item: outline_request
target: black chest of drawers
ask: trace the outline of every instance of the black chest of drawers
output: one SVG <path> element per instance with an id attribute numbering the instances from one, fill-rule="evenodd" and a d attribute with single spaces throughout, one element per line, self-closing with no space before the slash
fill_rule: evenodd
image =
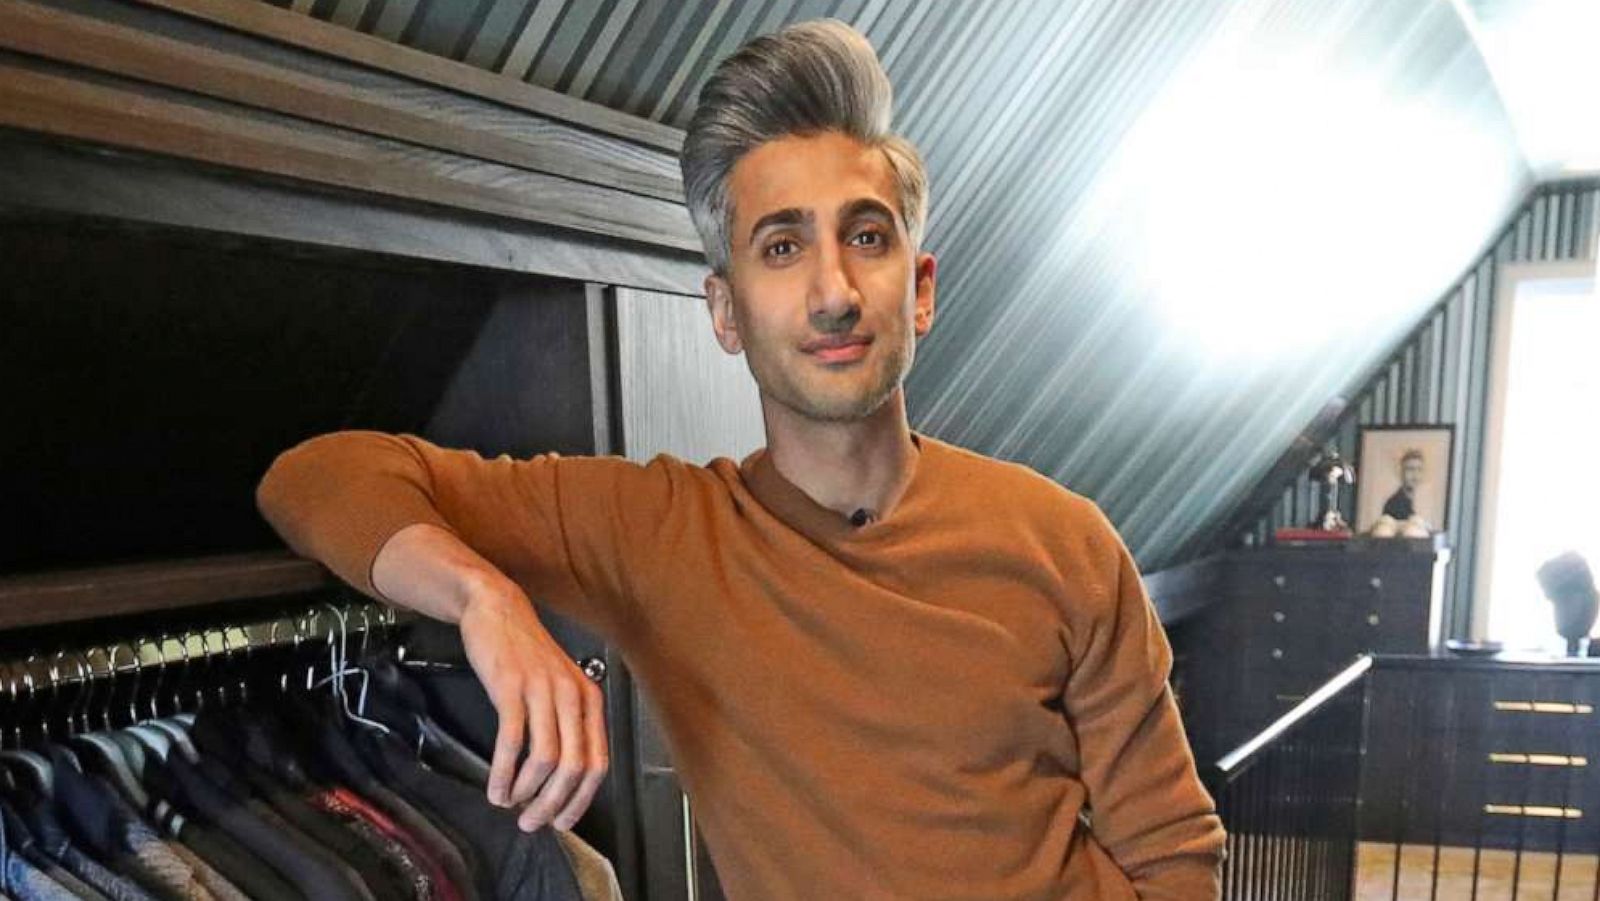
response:
<path id="1" fill-rule="evenodd" d="M 1360 540 L 1326 546 L 1282 547 L 1233 552 L 1223 557 L 1215 575 L 1216 601 L 1171 631 L 1175 654 L 1175 687 L 1199 759 L 1214 759 L 1260 731 L 1361 653 L 1427 654 L 1442 643 L 1443 634 L 1442 588 L 1450 551 L 1440 542 Z"/>
<path id="2" fill-rule="evenodd" d="M 1600 848 L 1600 781 L 1594 774 L 1600 759 L 1600 660 L 1383 657 L 1373 669 L 1369 691 L 1362 792 L 1361 830 L 1365 839 L 1413 844 L 1593 853 Z"/>

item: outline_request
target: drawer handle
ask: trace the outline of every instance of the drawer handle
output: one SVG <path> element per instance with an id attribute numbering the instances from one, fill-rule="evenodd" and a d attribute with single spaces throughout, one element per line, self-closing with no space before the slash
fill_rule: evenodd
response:
<path id="1" fill-rule="evenodd" d="M 1369 584 L 1372 590 L 1379 591 L 1382 589 L 1383 583 L 1382 578 L 1374 576 L 1370 579 Z"/>
<path id="2" fill-rule="evenodd" d="M 1562 702 L 1534 701 L 1494 701 L 1493 710 L 1504 712 L 1526 712 L 1548 714 L 1588 715 L 1594 711 L 1590 704 L 1577 704 Z"/>
<path id="3" fill-rule="evenodd" d="M 1281 590 L 1285 588 L 1287 583 L 1287 578 L 1283 575 L 1279 574 L 1274 576 L 1272 580 L 1275 586 Z"/>
<path id="4" fill-rule="evenodd" d="M 1284 658 L 1284 653 L 1282 649 L 1278 648 L 1273 648 L 1271 651 L 1271 657 L 1276 660 Z"/>
<path id="5" fill-rule="evenodd" d="M 1379 614 L 1370 612 L 1366 618 L 1367 623 L 1371 626 L 1378 626 L 1381 621 Z"/>
<path id="6" fill-rule="evenodd" d="M 1286 620 L 1286 615 L 1281 611 L 1274 611 L 1272 615 L 1273 622 L 1282 623 Z"/>
<path id="7" fill-rule="evenodd" d="M 1517 764 L 1539 766 L 1558 766 L 1580 768 L 1587 766 L 1587 757 L 1553 754 L 1531 754 L 1490 752 L 1488 756 L 1489 763 L 1504 764 Z"/>
<path id="8" fill-rule="evenodd" d="M 1576 819 L 1583 817 L 1581 809 L 1569 807 L 1535 806 L 1531 805 L 1514 805 L 1484 804 L 1484 814 L 1518 816 L 1539 818 Z"/>

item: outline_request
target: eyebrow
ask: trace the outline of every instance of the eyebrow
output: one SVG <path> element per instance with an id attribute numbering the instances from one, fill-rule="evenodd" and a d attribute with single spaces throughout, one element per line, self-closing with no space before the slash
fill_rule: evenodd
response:
<path id="1" fill-rule="evenodd" d="M 797 208 L 786 208 L 769 213 L 758 219 L 751 230 L 750 243 L 754 243 L 759 235 L 766 229 L 778 226 L 798 226 L 807 224 L 814 218 L 812 214 Z"/>
<path id="2" fill-rule="evenodd" d="M 786 208 L 766 214 L 756 221 L 751 230 L 750 243 L 754 243 L 759 235 L 768 228 L 784 226 L 788 227 L 809 225 L 814 219 L 813 213 L 797 208 Z M 871 198 L 859 198 L 841 205 L 838 219 L 845 221 L 860 218 L 878 218 L 894 224 L 897 215 L 884 202 Z"/>
<path id="3" fill-rule="evenodd" d="M 896 220 L 896 213 L 881 201 L 871 198 L 860 198 L 846 203 L 840 208 L 839 217 L 843 222 L 858 218 L 880 218 L 892 223 Z"/>

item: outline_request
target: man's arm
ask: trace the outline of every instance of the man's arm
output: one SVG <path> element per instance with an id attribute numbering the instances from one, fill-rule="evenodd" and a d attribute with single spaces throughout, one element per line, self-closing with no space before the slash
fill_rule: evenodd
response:
<path id="1" fill-rule="evenodd" d="M 519 822 L 529 830 L 547 822 L 570 828 L 590 802 L 608 766 L 601 695 L 542 626 L 523 586 L 536 586 L 539 596 L 561 598 L 563 608 L 592 623 L 607 619 L 604 606 L 585 607 L 584 594 L 614 594 L 616 578 L 599 571 L 582 577 L 571 563 L 568 534 L 560 515 L 555 458 L 485 460 L 472 453 L 439 449 L 417 439 L 353 431 L 315 438 L 280 456 L 257 489 L 262 513 L 298 553 L 322 561 L 349 584 L 392 603 L 459 626 L 467 654 L 497 711 L 499 726 L 488 791 L 490 800 L 501 805 L 528 804 Z M 585 461 L 595 495 L 603 495 L 604 461 Z M 516 765 L 526 738 L 529 754 L 518 772 Z M 590 507 L 604 508 L 606 497 L 596 496 Z"/>
<path id="2" fill-rule="evenodd" d="M 1063 702 L 1078 737 L 1094 835 L 1131 881 L 1140 898 L 1163 901 L 1200 901 L 1220 897 L 1219 866 L 1224 834 L 1213 803 L 1199 781 L 1191 751 L 1167 682 L 1171 665 L 1171 651 L 1133 561 L 1109 523 L 1104 523 L 1105 545 L 1098 550 L 1108 558 L 1097 569 L 1106 574 L 1108 595 L 1075 643 L 1073 667 Z"/>
<path id="3" fill-rule="evenodd" d="M 609 766 L 603 694 L 582 672 L 539 621 L 534 607 L 522 589 L 448 530 L 424 523 L 404 527 L 383 544 L 371 568 L 373 586 L 380 596 L 397 605 L 458 626 L 466 654 L 497 712 L 498 728 L 487 789 L 490 801 L 501 805 L 526 804 L 518 825 L 530 831 L 548 823 L 570 830 L 592 801 Z M 527 735 L 528 754 L 519 772 L 515 766 Z"/>

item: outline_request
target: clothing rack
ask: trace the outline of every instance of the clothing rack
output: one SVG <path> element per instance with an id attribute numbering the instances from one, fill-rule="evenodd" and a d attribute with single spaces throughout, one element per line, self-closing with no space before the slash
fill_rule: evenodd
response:
<path id="1" fill-rule="evenodd" d="M 411 619 L 372 602 L 321 600 L 238 621 L 196 619 L 191 626 L 128 621 L 126 637 L 40 645 L 0 662 L 0 898 L 231 898 L 447 901 L 621 901 L 620 888 L 610 861 L 581 838 L 549 828 L 526 834 L 516 827 L 517 811 L 491 806 L 483 795 L 490 765 L 435 717 L 424 688 L 400 671 L 411 635 L 396 628 Z"/>
<path id="2" fill-rule="evenodd" d="M 411 619 L 382 604 L 360 601 L 325 601 L 269 617 L 134 634 L 125 639 L 32 652 L 0 662 L 0 745 L 14 747 L 31 733 L 47 738 L 61 730 L 68 734 L 198 709 L 213 700 L 222 704 L 255 690 L 312 688 L 345 668 L 345 661 L 362 655 L 375 643 L 396 646 L 397 657 L 404 658 L 404 645 L 393 643 L 401 623 Z"/>

